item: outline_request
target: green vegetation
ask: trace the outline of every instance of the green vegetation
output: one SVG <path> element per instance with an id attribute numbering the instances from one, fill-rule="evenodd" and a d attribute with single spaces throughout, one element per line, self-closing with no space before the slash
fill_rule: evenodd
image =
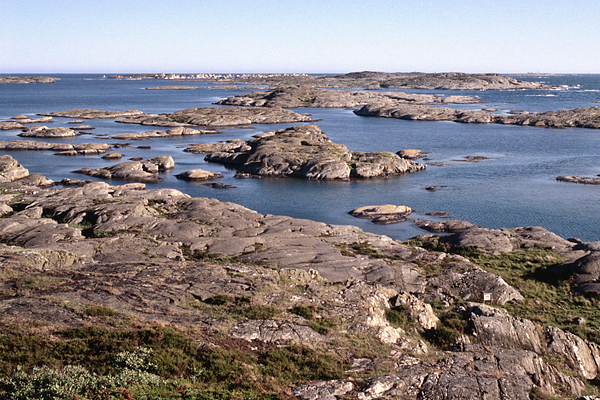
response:
<path id="1" fill-rule="evenodd" d="M 100 317 L 109 317 L 117 315 L 119 313 L 110 308 L 102 306 L 90 306 L 85 309 L 87 316 Z"/>
<path id="2" fill-rule="evenodd" d="M 324 308 L 311 305 L 299 305 L 294 307 L 289 311 L 295 314 L 301 316 L 307 320 L 310 327 L 319 333 L 324 335 L 329 333 L 331 329 L 335 327 L 336 323 L 332 320 L 318 315 L 319 312 L 323 312 Z"/>
<path id="3" fill-rule="evenodd" d="M 485 270 L 501 277 L 510 285 L 519 291 L 524 297 L 524 301 L 507 303 L 503 307 L 512 315 L 529 319 L 542 325 L 551 325 L 571 332 L 583 338 L 600 344 L 600 295 L 592 292 L 580 293 L 574 293 L 568 279 L 558 280 L 548 271 L 549 267 L 560 263 L 565 260 L 552 250 L 536 248 L 529 248 L 498 255 L 489 255 L 468 247 L 451 247 L 439 243 L 436 237 L 424 239 L 413 239 L 405 243 L 410 245 L 422 247 L 428 250 L 441 251 L 462 255 Z M 577 317 L 583 317 L 586 321 L 585 325 L 576 322 Z"/>
<path id="4" fill-rule="evenodd" d="M 73 328 L 55 332 L 53 341 L 40 334 L 5 325 L 0 328 L 0 398 L 9 400 L 62 399 L 96 400 L 111 399 L 282 399 L 290 398 L 285 393 L 290 385 L 308 381 L 344 378 L 343 364 L 338 357 L 301 346 L 267 348 L 257 352 L 223 348 L 218 345 L 199 347 L 191 337 L 195 333 L 166 328 L 151 328 L 124 330 L 95 327 Z"/>
<path id="5" fill-rule="evenodd" d="M 436 346 L 442 348 L 447 348 L 455 344 L 459 335 L 464 334 L 469 334 L 471 333 L 467 323 L 461 315 L 454 311 L 449 310 L 439 315 L 440 320 L 435 328 L 427 330 L 423 333 L 423 337 Z"/>
<path id="6" fill-rule="evenodd" d="M 281 312 L 279 308 L 258 304 L 252 304 L 252 298 L 245 296 L 233 297 L 225 295 L 218 295 L 208 298 L 203 301 L 195 300 L 190 300 L 189 305 L 200 310 L 202 310 L 203 314 L 222 319 L 232 319 L 236 320 L 242 317 L 258 320 L 265 319 L 271 319 Z"/>

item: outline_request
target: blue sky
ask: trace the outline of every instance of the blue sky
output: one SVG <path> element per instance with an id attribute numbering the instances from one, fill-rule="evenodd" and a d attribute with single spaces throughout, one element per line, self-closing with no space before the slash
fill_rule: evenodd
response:
<path id="1" fill-rule="evenodd" d="M 600 0 L 423 0 L 399 1 L 367 0 L 353 1 L 331 0 L 174 0 L 168 1 L 140 0 L 3 0 L 0 30 L 0 73 L 143 72 L 295 72 L 328 73 L 370 70 L 393 72 L 499 72 L 600 73 Z"/>

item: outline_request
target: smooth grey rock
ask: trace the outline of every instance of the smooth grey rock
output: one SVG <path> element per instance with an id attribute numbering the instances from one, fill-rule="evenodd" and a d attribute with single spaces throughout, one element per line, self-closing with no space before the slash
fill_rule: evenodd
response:
<path id="1" fill-rule="evenodd" d="M 2 155 L 0 158 L 0 183 L 7 182 L 11 182 L 29 175 L 29 171 L 25 168 L 9 155 Z"/>
<path id="2" fill-rule="evenodd" d="M 75 109 L 66 111 L 47 113 L 42 113 L 38 115 L 41 115 L 55 117 L 69 118 L 86 119 L 112 119 L 122 117 L 126 117 L 143 114 L 141 111 L 137 110 L 115 111 L 110 111 L 87 109 Z"/>
<path id="3" fill-rule="evenodd" d="M 32 126 L 24 129 L 18 136 L 26 137 L 47 138 L 54 138 L 73 137 L 81 134 L 77 132 L 68 128 L 49 128 L 45 126 Z"/>
<path id="4" fill-rule="evenodd" d="M 300 399 L 309 400 L 336 400 L 338 395 L 340 396 L 352 391 L 355 385 L 351 382 L 346 380 L 334 380 L 332 381 L 326 381 L 310 383 L 297 387 L 293 390 L 293 394 Z"/>

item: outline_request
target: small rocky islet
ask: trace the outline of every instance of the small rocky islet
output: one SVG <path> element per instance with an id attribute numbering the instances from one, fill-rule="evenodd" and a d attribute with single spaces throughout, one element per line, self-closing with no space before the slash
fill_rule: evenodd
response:
<path id="1" fill-rule="evenodd" d="M 168 346 L 166 335 L 188 340 L 196 361 L 208 357 L 230 357 L 230 365 L 262 396 L 280 399 L 429 399 L 573 398 L 598 393 L 593 384 L 600 374 L 599 320 L 593 293 L 598 293 L 600 245 L 560 237 L 540 227 L 489 230 L 463 221 L 414 221 L 418 226 L 431 232 L 402 243 L 349 226 L 338 226 L 280 216 L 262 215 L 239 205 L 203 198 L 194 198 L 173 189 L 147 189 L 141 181 L 154 182 L 158 173 L 175 165 L 168 157 L 134 161 L 88 172 L 105 179 L 130 179 L 135 182 L 115 187 L 103 182 L 75 181 L 52 182 L 39 174 L 30 175 L 13 157 L 3 155 L 0 159 L 0 309 L 3 346 L 14 346 L 2 356 L 14 363 L 26 348 L 18 341 L 25 333 L 49 349 L 88 341 L 74 333 L 94 329 L 97 334 L 131 334 L 139 338 L 130 348 Z M 368 178 L 422 170 L 424 166 L 411 160 L 423 155 L 417 150 L 394 153 L 358 153 L 330 141 L 316 125 L 304 125 L 259 134 L 253 139 L 190 146 L 186 151 L 205 154 L 208 160 L 235 165 L 242 176 L 293 176 L 312 179 Z M 210 107 L 204 114 L 189 110 L 158 116 L 99 111 L 69 111 L 51 117 L 93 119 L 92 115 L 111 115 L 126 122 L 175 128 L 229 126 L 229 121 L 263 121 L 280 119 L 279 99 L 269 107 L 257 95 L 248 111 L 243 107 Z M 261 372 L 275 353 L 286 354 L 285 370 L 311 358 L 319 360 L 312 369 L 285 382 Z M 354 214 L 387 224 L 408 217 L 412 210 L 401 205 L 363 206 Z M 470 80 L 457 74 L 455 86 L 444 86 L 433 75 L 426 83 L 413 74 L 414 84 L 458 88 L 490 81 L 488 89 L 515 83 L 491 75 Z M 401 85 L 398 75 L 359 73 L 352 77 L 339 76 L 335 80 L 360 79 L 372 86 Z M 366 108 L 359 93 L 353 106 L 350 99 L 323 100 L 331 94 L 317 92 L 311 104 Z M 213 362 L 202 364 L 205 374 L 196 376 L 201 388 L 219 387 L 230 378 L 213 379 Z M 2 142 L 5 148 L 48 148 L 55 144 L 22 140 Z M 400 95 L 393 105 L 425 106 Z M 62 144 L 62 151 L 79 154 L 74 145 Z M 205 171 L 191 171 L 186 176 L 206 177 Z M 213 108 L 234 110 L 217 116 Z M 127 172 L 142 171 L 138 177 L 126 178 Z M 531 286 L 544 287 L 544 293 L 534 292 Z M 85 366 L 90 360 L 71 358 Z M 265 118 L 268 108 L 278 113 Z M 234 360 L 244 356 L 243 367 Z M 150 333 L 151 341 L 140 339 Z"/>
<path id="2" fill-rule="evenodd" d="M 338 180 L 361 179 L 390 176 L 425 170 L 425 165 L 408 160 L 390 152 L 363 153 L 350 151 L 343 145 L 332 143 L 316 125 L 304 125 L 255 135 L 255 139 L 248 141 L 235 141 L 222 144 L 217 144 L 213 147 L 209 144 L 188 147 L 185 151 L 197 153 L 206 152 L 205 160 L 235 166 L 239 176 L 274 177 L 294 177 L 321 180 Z"/>

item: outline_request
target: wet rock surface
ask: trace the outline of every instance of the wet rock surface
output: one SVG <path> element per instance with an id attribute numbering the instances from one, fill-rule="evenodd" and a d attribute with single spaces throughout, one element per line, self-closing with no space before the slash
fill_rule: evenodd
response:
<path id="1" fill-rule="evenodd" d="M 247 174 L 251 176 L 292 177 L 321 180 L 335 180 L 362 179 L 395 175 L 424 170 L 425 166 L 402 158 L 392 153 L 385 152 L 371 153 L 351 152 L 345 146 L 331 142 L 323 132 L 315 125 L 293 127 L 257 135 L 254 140 L 244 142 L 238 141 L 215 145 L 216 152 L 208 152 L 204 160 L 235 166 L 241 174 Z M 210 151 L 211 146 L 193 146 L 186 151 L 197 152 Z"/>

